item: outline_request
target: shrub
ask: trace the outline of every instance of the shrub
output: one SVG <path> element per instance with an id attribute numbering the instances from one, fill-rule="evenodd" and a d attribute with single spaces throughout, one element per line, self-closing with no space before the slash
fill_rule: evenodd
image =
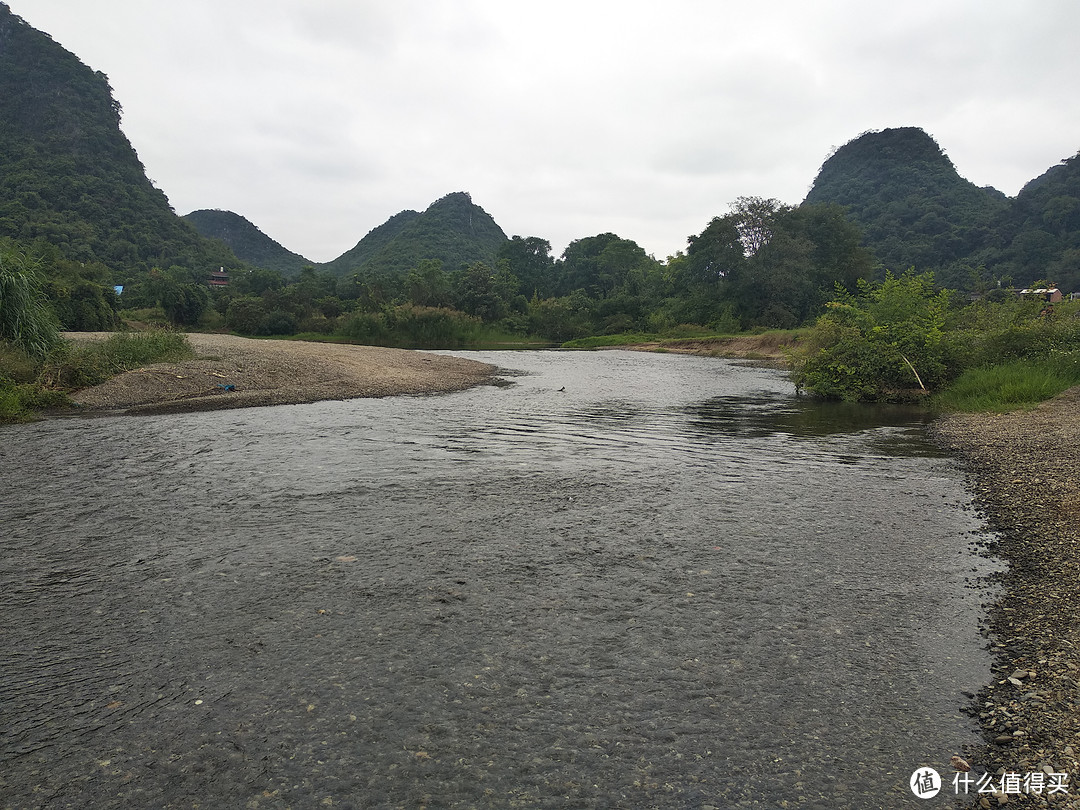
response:
<path id="1" fill-rule="evenodd" d="M 916 275 L 910 271 L 899 278 L 889 273 L 879 285 L 860 280 L 857 298 L 841 289 L 792 357 L 796 385 L 823 397 L 851 401 L 891 401 L 909 399 L 948 380 L 949 349 L 943 330 L 950 295 L 948 291 L 934 292 L 932 274 Z"/>
<path id="2" fill-rule="evenodd" d="M 291 335 L 297 331 L 297 322 L 295 317 L 290 313 L 280 309 L 275 309 L 264 316 L 260 322 L 256 334 L 265 335 Z"/>

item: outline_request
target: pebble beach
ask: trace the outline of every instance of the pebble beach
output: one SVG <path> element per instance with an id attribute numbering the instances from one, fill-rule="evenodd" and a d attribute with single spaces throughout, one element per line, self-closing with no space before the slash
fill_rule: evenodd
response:
<path id="1" fill-rule="evenodd" d="M 996 784 L 1005 774 L 1044 774 L 1033 781 L 1044 784 L 1042 792 L 1001 792 L 972 797 L 975 807 L 1029 807 L 1080 808 L 1080 388 L 1075 388 L 1030 411 L 1001 414 L 959 414 L 940 417 L 931 428 L 936 442 L 960 459 L 971 479 L 971 488 L 995 538 L 989 550 L 1008 564 L 1001 578 L 1001 598 L 989 608 L 989 642 L 995 658 L 993 681 L 973 699 L 970 709 L 984 730 L 985 746 L 965 754 L 974 771 L 988 770 Z M 1067 791 L 1048 792 L 1050 782 L 1067 782 Z"/>

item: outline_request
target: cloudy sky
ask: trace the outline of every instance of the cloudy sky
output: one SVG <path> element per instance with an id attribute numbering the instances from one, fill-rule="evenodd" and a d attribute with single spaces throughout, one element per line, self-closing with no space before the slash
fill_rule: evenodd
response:
<path id="1" fill-rule="evenodd" d="M 1015 195 L 1025 182 L 1080 150 L 1080 4 L 1074 0 L 763 0 L 249 0 L 7 0 L 12 11 L 108 76 L 124 112 L 122 126 L 154 181 L 181 215 L 202 207 L 241 213 L 279 242 L 314 261 L 331 261 L 394 213 L 407 208 L 420 210 L 447 193 L 466 190 L 509 234 L 544 237 L 559 254 L 571 240 L 610 231 L 636 241 L 659 259 L 673 254 L 740 195 L 801 202 L 828 153 L 866 130 L 919 125 L 936 139 L 966 179 Z"/>

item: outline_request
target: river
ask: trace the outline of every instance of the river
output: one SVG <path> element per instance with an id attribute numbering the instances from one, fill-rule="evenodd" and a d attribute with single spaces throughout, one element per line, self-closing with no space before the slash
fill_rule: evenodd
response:
<path id="1" fill-rule="evenodd" d="M 927 764 L 945 773 L 950 756 L 980 738 L 962 708 L 991 675 L 980 626 L 993 564 L 982 551 L 983 529 L 956 465 L 928 444 L 916 411 L 821 404 L 798 398 L 783 373 L 707 357 L 614 352 L 461 353 L 505 368 L 504 383 L 444 396 L 390 398 L 150 417 L 71 418 L 0 428 L 0 805 L 6 807 L 491 807 L 664 808 L 925 806 L 907 788 L 912 771 Z"/>

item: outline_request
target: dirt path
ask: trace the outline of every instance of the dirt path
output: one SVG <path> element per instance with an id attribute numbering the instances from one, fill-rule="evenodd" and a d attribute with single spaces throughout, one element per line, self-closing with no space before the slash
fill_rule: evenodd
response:
<path id="1" fill-rule="evenodd" d="M 310 342 L 257 340 L 227 335 L 194 333 L 187 335 L 196 352 L 196 358 L 178 363 L 157 364 L 121 374 L 102 384 L 76 393 L 71 399 L 85 411 L 122 411 L 132 413 L 158 413 L 315 402 L 320 400 L 450 392 L 467 388 L 491 378 L 493 366 L 465 359 L 400 349 Z M 67 338 L 86 341 L 105 339 L 110 333 L 67 333 Z"/>

